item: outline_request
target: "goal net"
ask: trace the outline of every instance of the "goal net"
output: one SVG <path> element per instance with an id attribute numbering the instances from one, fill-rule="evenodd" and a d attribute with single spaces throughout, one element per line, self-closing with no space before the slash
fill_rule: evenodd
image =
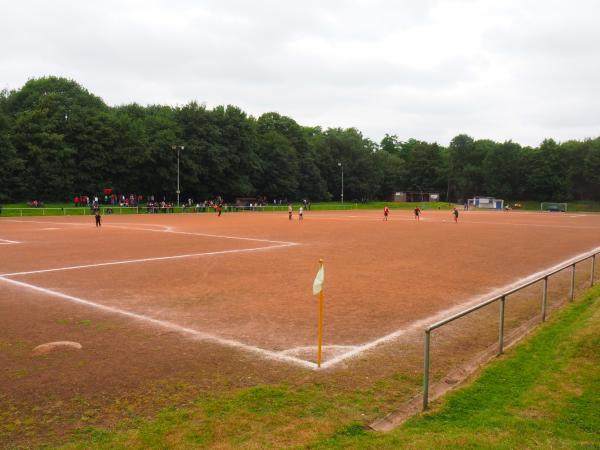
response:
<path id="1" fill-rule="evenodd" d="M 545 202 L 541 202 L 540 207 L 541 211 L 554 212 L 567 212 L 567 203 Z"/>

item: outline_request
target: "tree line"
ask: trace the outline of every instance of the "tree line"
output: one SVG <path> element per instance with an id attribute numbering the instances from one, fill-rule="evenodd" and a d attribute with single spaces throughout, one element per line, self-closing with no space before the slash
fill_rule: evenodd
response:
<path id="1" fill-rule="evenodd" d="M 402 142 L 396 135 L 387 135 L 378 143 L 367 138 L 357 129 L 327 128 L 302 126 L 289 117 L 271 111 L 255 118 L 235 106 L 218 106 L 212 109 L 196 102 L 177 107 L 133 104 L 111 107 L 74 81 L 54 76 L 30 80 L 21 89 L 0 92 L 0 202 L 31 200 L 65 201 L 80 193 L 100 193 L 106 186 L 122 193 L 138 193 L 173 200 L 176 188 L 177 155 L 172 146 L 185 146 L 180 155 L 182 198 L 207 199 L 218 195 L 230 201 L 237 197 L 265 197 L 269 199 L 340 200 L 342 163 L 344 174 L 344 195 L 349 202 L 388 198 L 396 191 L 432 191 L 441 193 L 442 199 L 461 201 L 476 195 L 489 195 L 510 200 L 524 199 L 545 201 L 600 200 L 600 138 L 562 142 L 546 139 L 537 147 L 522 146 L 512 141 L 476 140 L 464 134 L 456 136 L 447 147 L 414 139 Z"/>

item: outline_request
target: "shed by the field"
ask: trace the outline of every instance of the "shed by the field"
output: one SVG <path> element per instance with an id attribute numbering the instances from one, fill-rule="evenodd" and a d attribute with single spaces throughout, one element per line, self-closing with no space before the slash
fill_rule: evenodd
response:
<path id="1" fill-rule="evenodd" d="M 486 196 L 476 196 L 473 198 L 468 200 L 468 206 L 471 207 L 486 209 L 504 209 L 504 200 Z"/>
<path id="2" fill-rule="evenodd" d="M 396 192 L 394 195 L 392 200 L 395 202 L 435 202 L 439 201 L 439 193 L 435 192 L 427 191 L 405 191 L 401 192 Z"/>

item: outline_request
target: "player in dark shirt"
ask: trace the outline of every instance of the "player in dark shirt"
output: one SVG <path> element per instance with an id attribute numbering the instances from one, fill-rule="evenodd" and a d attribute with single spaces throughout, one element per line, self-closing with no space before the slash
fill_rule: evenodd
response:
<path id="1" fill-rule="evenodd" d="M 457 208 L 454 208 L 452 212 L 453 214 L 455 223 L 459 222 L 458 221 L 459 212 Z"/>

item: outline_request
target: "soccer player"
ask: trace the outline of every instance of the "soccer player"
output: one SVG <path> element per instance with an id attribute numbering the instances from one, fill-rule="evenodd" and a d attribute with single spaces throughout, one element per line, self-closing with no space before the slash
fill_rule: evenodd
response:
<path id="1" fill-rule="evenodd" d="M 101 217 L 100 210 L 99 208 L 95 208 L 94 214 L 96 227 L 101 227 Z"/>
<path id="2" fill-rule="evenodd" d="M 416 220 L 420 220 L 421 210 L 419 206 L 417 206 L 416 208 L 415 206 L 414 212 L 415 218 Z"/>
<path id="3" fill-rule="evenodd" d="M 292 220 L 293 212 L 293 208 L 291 204 L 289 204 L 288 209 L 289 220 Z"/>
<path id="4" fill-rule="evenodd" d="M 386 221 L 388 220 L 389 210 L 389 209 L 386 205 L 384 208 L 384 219 L 382 219 Z"/>
<path id="5" fill-rule="evenodd" d="M 303 219 L 303 208 L 304 207 L 300 206 L 299 211 L 299 220 L 302 221 Z"/>
<path id="6" fill-rule="evenodd" d="M 455 208 L 457 207 L 453 208 L 452 215 L 453 213 L 455 223 L 459 222 L 458 221 L 459 212 L 457 208 Z"/>

